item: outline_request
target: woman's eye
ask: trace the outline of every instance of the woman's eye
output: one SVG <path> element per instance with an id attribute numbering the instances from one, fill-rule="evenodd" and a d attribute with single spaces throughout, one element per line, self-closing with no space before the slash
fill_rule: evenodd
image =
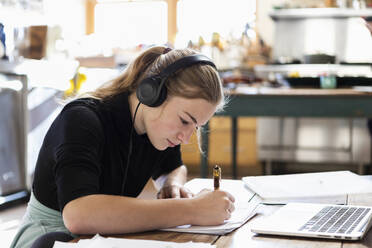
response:
<path id="1" fill-rule="evenodd" d="M 182 124 L 186 125 L 190 123 L 182 118 L 180 118 Z"/>

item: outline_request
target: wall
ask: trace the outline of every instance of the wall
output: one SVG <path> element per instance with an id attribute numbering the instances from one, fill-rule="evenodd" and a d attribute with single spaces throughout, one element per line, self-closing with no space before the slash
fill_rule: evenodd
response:
<path id="1" fill-rule="evenodd" d="M 257 29 L 259 34 L 268 45 L 272 46 L 274 41 L 274 23 L 268 14 L 272 10 L 274 6 L 278 6 L 286 4 L 291 7 L 298 7 L 296 6 L 305 7 L 323 7 L 327 1 L 319 0 L 257 0 Z"/>
<path id="2" fill-rule="evenodd" d="M 76 38 L 81 36 L 85 34 L 85 0 L 66 0 L 62 1 L 56 0 L 44 0 L 44 11 L 46 19 L 50 25 L 57 24 L 61 25 L 63 30 L 62 34 L 63 38 L 76 40 Z"/>

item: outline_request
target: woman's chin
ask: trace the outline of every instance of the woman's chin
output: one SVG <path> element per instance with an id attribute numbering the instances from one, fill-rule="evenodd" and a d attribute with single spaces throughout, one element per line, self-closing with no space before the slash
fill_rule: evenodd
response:
<path id="1" fill-rule="evenodd" d="M 154 145 L 153 143 L 153 145 L 157 150 L 162 151 L 166 150 L 168 147 L 168 145 L 158 144 Z"/>

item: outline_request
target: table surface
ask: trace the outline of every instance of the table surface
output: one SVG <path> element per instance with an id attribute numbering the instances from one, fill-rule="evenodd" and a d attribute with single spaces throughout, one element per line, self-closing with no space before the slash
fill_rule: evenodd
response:
<path id="1" fill-rule="evenodd" d="M 372 103 L 372 93 L 357 91 L 353 89 L 309 89 L 275 88 L 269 88 L 241 87 L 231 91 L 225 91 L 228 99 L 227 104 L 222 112 L 216 113 L 218 115 L 234 117 L 245 116 L 252 116 L 256 117 L 260 116 L 307 117 L 322 117 L 326 118 L 333 117 L 372 117 L 372 111 L 370 107 Z"/>
<path id="2" fill-rule="evenodd" d="M 348 241 L 321 239 L 310 238 L 290 237 L 267 235 L 258 235 L 251 232 L 251 225 L 259 219 L 271 214 L 281 206 L 274 205 L 259 205 L 256 216 L 254 217 L 241 227 L 226 235 L 214 235 L 196 234 L 172 232 L 156 231 L 152 231 L 133 234 L 110 235 L 110 237 L 134 239 L 155 240 L 175 242 L 190 242 L 188 241 L 209 243 L 214 245 L 218 248 L 233 247 L 231 248 L 246 247 L 251 247 L 249 248 L 260 247 L 286 248 L 295 247 L 308 247 L 353 248 L 361 248 L 372 247 L 372 231 L 369 231 L 362 241 Z M 362 194 L 358 195 L 352 195 L 348 196 L 348 204 L 372 206 L 372 194 Z M 83 236 L 80 238 L 89 238 L 92 236 Z M 80 239 L 76 239 L 72 242 L 76 242 Z"/>

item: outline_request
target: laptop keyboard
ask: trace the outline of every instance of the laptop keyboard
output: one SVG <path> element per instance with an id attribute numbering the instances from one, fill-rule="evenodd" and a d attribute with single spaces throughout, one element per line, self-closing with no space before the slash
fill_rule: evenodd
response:
<path id="1" fill-rule="evenodd" d="M 298 230 L 300 231 L 329 233 L 348 234 L 352 232 L 360 222 L 363 218 L 370 210 L 370 208 L 357 207 L 349 206 L 326 206 L 315 215 L 306 223 Z"/>

